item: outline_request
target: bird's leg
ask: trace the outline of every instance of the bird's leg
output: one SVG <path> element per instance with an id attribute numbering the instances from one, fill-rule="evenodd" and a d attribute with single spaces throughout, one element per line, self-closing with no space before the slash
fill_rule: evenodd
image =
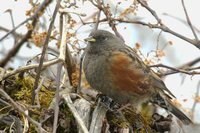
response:
<path id="1" fill-rule="evenodd" d="M 110 111 L 113 111 L 121 107 L 120 106 L 120 105 L 111 98 L 103 94 L 98 94 L 97 99 L 100 99 L 100 102 L 104 104 L 103 105 L 107 107 Z"/>

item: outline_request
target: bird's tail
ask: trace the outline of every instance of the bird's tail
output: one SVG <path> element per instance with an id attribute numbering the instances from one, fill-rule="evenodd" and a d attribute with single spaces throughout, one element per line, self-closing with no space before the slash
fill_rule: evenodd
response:
<path id="1" fill-rule="evenodd" d="M 155 103 L 162 107 L 163 108 L 169 111 L 182 121 L 184 124 L 188 124 L 187 125 L 192 123 L 192 121 L 180 110 L 175 106 L 169 98 L 163 98 L 163 96 L 159 94 L 156 98 L 156 99 L 153 100 L 153 103 Z"/>

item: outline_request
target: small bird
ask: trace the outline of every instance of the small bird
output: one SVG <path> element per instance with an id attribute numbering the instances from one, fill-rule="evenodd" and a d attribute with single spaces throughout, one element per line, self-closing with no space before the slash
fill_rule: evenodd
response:
<path id="1" fill-rule="evenodd" d="M 122 39 L 107 31 L 103 30 L 95 30 L 90 33 L 89 37 L 84 40 L 89 43 L 88 44 L 85 51 L 85 56 L 83 62 L 83 69 L 87 80 L 91 87 L 110 97 L 120 104 L 125 104 L 129 103 L 136 107 L 142 103 L 148 101 L 153 101 L 162 107 L 166 109 L 172 113 L 181 120 L 184 124 L 190 124 L 191 120 L 183 113 L 172 103 L 171 99 L 176 97 L 167 89 L 164 83 L 156 73 L 147 66 L 140 58 L 137 54 L 135 50 L 127 46 Z"/>

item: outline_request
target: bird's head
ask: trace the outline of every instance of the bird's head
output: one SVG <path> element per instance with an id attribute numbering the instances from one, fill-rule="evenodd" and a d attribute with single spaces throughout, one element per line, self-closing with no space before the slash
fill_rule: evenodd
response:
<path id="1" fill-rule="evenodd" d="M 88 46 L 90 50 L 90 51 L 97 52 L 101 52 L 103 50 L 111 50 L 120 46 L 124 44 L 122 40 L 121 39 L 110 32 L 103 30 L 96 30 L 92 32 L 91 32 L 88 38 L 84 39 L 88 44 Z"/>

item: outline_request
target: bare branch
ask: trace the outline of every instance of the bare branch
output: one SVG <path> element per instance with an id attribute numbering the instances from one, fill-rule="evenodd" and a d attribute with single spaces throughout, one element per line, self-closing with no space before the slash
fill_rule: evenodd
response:
<path id="1" fill-rule="evenodd" d="M 8 50 L 8 54 L 1 60 L 0 61 L 0 67 L 3 67 L 9 62 L 10 58 L 11 58 L 17 54 L 23 44 L 27 41 L 28 41 L 29 37 L 30 38 L 33 31 L 34 30 L 29 30 L 23 38 L 16 44 L 14 46 L 9 52 Z M 34 19 L 32 23 L 32 24 L 34 28 L 37 22 L 37 19 Z"/>
<path id="2" fill-rule="evenodd" d="M 188 70 L 180 69 L 172 67 L 162 64 L 158 64 L 156 65 L 152 65 L 149 67 L 162 67 L 172 70 L 174 70 L 169 73 L 160 74 L 162 75 L 160 76 L 165 76 L 171 74 L 177 73 L 178 72 L 190 75 L 200 74 L 200 72 L 198 72 L 194 71 L 190 72 L 192 70 L 199 69 L 200 67 L 197 67 L 193 69 L 186 69 Z"/>
<path id="3" fill-rule="evenodd" d="M 200 45 L 198 45 L 200 42 L 200 41 L 197 41 L 193 39 L 191 39 L 176 32 L 165 26 L 164 24 L 160 25 L 155 24 L 147 23 L 140 21 L 129 20 L 117 19 L 113 19 L 111 20 L 116 21 L 124 23 L 128 23 L 141 25 L 149 27 L 149 28 L 160 29 L 165 32 L 169 33 L 187 42 L 195 46 L 199 49 L 200 49 Z M 94 22 L 84 22 L 85 24 L 96 23 L 96 21 Z M 98 22 L 103 22 L 107 21 L 107 19 L 103 19 Z"/>
<path id="4" fill-rule="evenodd" d="M 43 61 L 45 56 L 46 48 L 47 50 L 49 40 L 53 26 L 58 10 L 59 9 L 61 0 L 58 0 L 53 13 L 52 19 L 50 23 L 46 37 L 44 42 L 41 56 L 39 66 L 37 69 L 37 74 L 35 80 L 34 88 L 32 94 L 31 103 L 33 106 L 35 99 L 35 91 L 37 88 L 39 82 L 41 70 L 43 65 Z"/>
<path id="5" fill-rule="evenodd" d="M 194 102 L 191 110 L 192 114 L 192 119 L 194 122 L 194 115 L 196 106 L 197 104 L 197 102 L 194 98 Z M 199 96 L 200 86 L 200 82 L 199 80 L 196 90 L 195 97 L 198 97 Z"/>
<path id="6" fill-rule="evenodd" d="M 40 6 L 36 11 L 34 14 L 34 15 L 27 19 L 22 22 L 13 29 L 10 31 L 5 35 L 1 38 L 0 37 L 0 41 L 4 40 L 8 35 L 12 33 L 21 26 L 31 20 L 33 20 L 38 19 L 39 15 L 39 13 L 42 13 L 46 6 L 52 2 L 52 0 L 44 0 L 42 4 Z"/>
<path id="7" fill-rule="evenodd" d="M 62 26 L 62 30 L 61 32 L 62 36 L 61 40 L 60 53 L 59 58 L 63 60 L 64 63 L 65 61 L 66 65 L 65 68 L 66 66 L 67 70 L 69 79 L 71 86 L 72 84 L 72 73 L 75 72 L 75 64 L 70 51 L 67 44 L 67 37 L 66 39 L 67 34 L 68 22 L 70 19 L 70 17 L 68 13 L 64 13 L 64 15 L 62 12 L 61 16 L 63 20 L 60 26 L 61 28 Z"/>
<path id="8" fill-rule="evenodd" d="M 198 37 L 195 31 L 191 22 L 188 14 L 184 3 L 184 0 L 181 0 L 182 4 L 185 14 L 187 22 L 190 27 L 190 29 L 191 29 L 194 36 L 197 42 L 198 41 L 199 41 Z"/>
<path id="9" fill-rule="evenodd" d="M 0 81 L 4 80 L 9 77 L 18 73 L 27 71 L 33 69 L 37 68 L 39 65 L 40 64 L 33 64 L 31 65 L 26 66 L 22 67 L 21 67 L 17 69 L 4 74 L 2 78 L 1 80 L 0 78 Z M 43 68 L 47 67 L 54 64 L 61 62 L 61 60 L 59 59 L 55 59 L 44 63 L 43 66 Z"/>
<path id="10" fill-rule="evenodd" d="M 56 133 L 58 120 L 59 110 L 59 103 L 60 99 L 59 95 L 60 87 L 60 82 L 61 70 L 62 66 L 63 65 L 59 64 L 57 66 L 57 72 L 56 83 L 56 87 L 55 100 L 54 115 L 53 129 L 53 133 Z"/>
<path id="11" fill-rule="evenodd" d="M 167 13 L 164 13 L 162 14 L 177 20 L 183 23 L 183 24 L 188 26 L 188 23 L 184 20 L 178 17 L 171 15 Z M 197 27 L 193 25 L 194 30 L 198 32 L 199 34 L 200 32 L 200 31 Z"/>
<path id="12" fill-rule="evenodd" d="M 14 32 L 16 33 L 11 33 L 14 37 L 18 38 L 22 37 L 22 35 L 18 33 Z M 0 26 L 0 30 L 7 32 L 11 31 L 10 30 L 4 27 Z"/>
<path id="13" fill-rule="evenodd" d="M 117 30 L 116 25 L 114 20 L 113 22 L 111 11 L 110 13 L 110 9 L 109 5 L 106 6 L 103 1 L 104 0 L 97 0 L 97 6 L 95 3 L 94 6 L 95 6 L 101 11 L 102 10 L 106 17 L 109 25 L 115 33 L 116 35 L 117 36 L 123 40 L 124 42 L 124 39 L 123 38 Z M 97 23 L 99 23 L 99 20 L 97 20 Z"/>
<path id="14" fill-rule="evenodd" d="M 154 16 L 158 23 L 159 24 L 163 25 L 162 24 L 161 19 L 159 18 L 156 12 L 149 7 L 146 1 L 142 0 L 136 0 L 145 8 Z"/>
<path id="15" fill-rule="evenodd" d="M 101 10 L 99 8 L 99 11 L 97 15 L 97 22 L 94 29 L 95 30 L 99 29 L 98 28 L 100 18 L 101 14 Z"/>
<path id="16" fill-rule="evenodd" d="M 0 67 L 4 67 L 8 62 L 10 59 L 11 58 L 16 55 L 23 44 L 28 41 L 29 37 L 30 38 L 33 31 L 33 29 L 32 29 L 30 30 L 29 30 L 23 38 L 16 44 L 14 46 L 9 52 L 8 50 L 8 54 L 0 61 Z M 34 27 L 32 28 L 34 28 L 38 20 L 39 13 L 42 12 L 43 12 L 43 11 L 47 5 L 52 1 L 49 0 L 44 0 L 44 1 L 40 6 L 33 16 L 26 20 L 20 24 L 10 31 L 4 36 L 0 39 L 0 41 L 1 41 L 7 37 L 8 35 L 12 33 L 18 28 L 22 25 L 27 22 L 27 20 L 33 20 L 31 25 Z"/>

